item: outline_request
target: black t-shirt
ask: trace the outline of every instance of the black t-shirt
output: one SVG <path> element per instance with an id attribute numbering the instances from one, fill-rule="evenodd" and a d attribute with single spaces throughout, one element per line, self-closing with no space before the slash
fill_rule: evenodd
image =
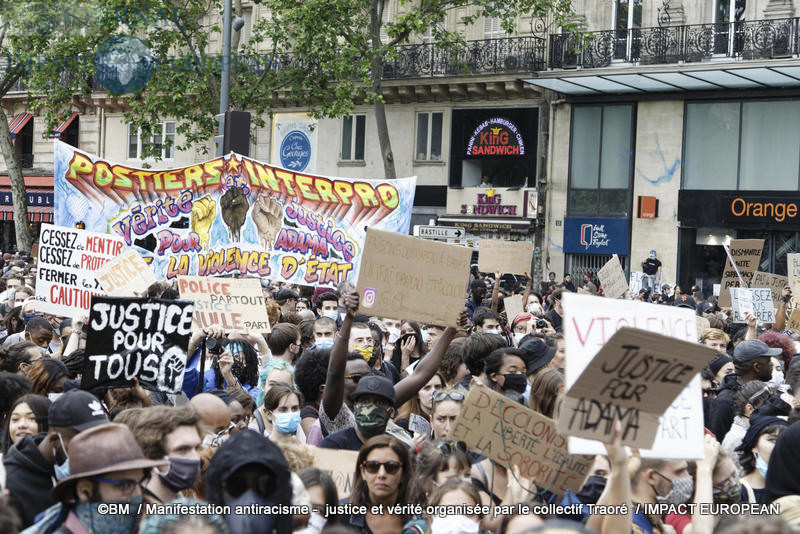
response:
<path id="1" fill-rule="evenodd" d="M 663 264 L 657 259 L 652 258 L 648 258 L 642 263 L 643 271 L 646 275 L 654 275 L 657 273 L 658 269 Z"/>
<path id="2" fill-rule="evenodd" d="M 545 315 L 545 319 L 550 322 L 550 323 L 557 332 L 562 332 L 562 317 L 554 310 L 549 310 Z"/>
<path id="3" fill-rule="evenodd" d="M 350 427 L 329 435 L 320 442 L 319 447 L 322 448 L 358 451 L 363 444 L 359 438 L 354 427 Z"/>
<path id="4" fill-rule="evenodd" d="M 318 410 L 319 406 L 318 403 L 308 403 L 301 409 L 300 413 L 301 419 L 309 418 L 313 418 L 318 419 Z"/>

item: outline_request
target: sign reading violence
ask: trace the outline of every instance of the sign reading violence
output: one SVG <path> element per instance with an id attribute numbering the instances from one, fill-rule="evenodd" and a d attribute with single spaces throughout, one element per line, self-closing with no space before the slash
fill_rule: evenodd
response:
<path id="1" fill-rule="evenodd" d="M 764 239 L 730 240 L 729 252 L 722 277 L 720 294 L 718 303 L 720 307 L 731 307 L 731 297 L 729 289 L 733 287 L 749 287 L 760 260 L 764 244 Z M 731 256 L 736 265 L 731 264 Z M 741 285 L 743 279 L 745 286 Z"/>
<path id="2" fill-rule="evenodd" d="M 36 287 L 36 311 L 62 316 L 71 317 L 79 310 L 88 311 L 90 307 L 92 296 L 105 294 L 95 275 L 95 270 L 100 268 L 107 262 L 119 256 L 124 247 L 124 241 L 118 237 L 107 234 L 43 224 L 39 241 Z"/>
<path id="3" fill-rule="evenodd" d="M 149 286 L 157 281 L 155 275 L 139 254 L 131 249 L 127 249 L 122 255 L 118 256 L 107 262 L 96 271 L 95 275 L 100 284 L 107 294 L 113 296 L 143 296 Z"/>
<path id="4" fill-rule="evenodd" d="M 169 393 L 180 393 L 187 360 L 186 352 L 190 333 L 194 306 L 191 302 L 172 300 L 99 296 L 93 298 L 89 316 L 85 364 L 80 388 L 89 390 L 99 387 L 131 387 L 137 378 L 139 383 L 145 389 Z"/>
<path id="5" fill-rule="evenodd" d="M 613 419 L 619 419 L 622 426 L 622 444 L 649 449 L 655 441 L 660 417 L 699 371 L 716 355 L 715 351 L 698 343 L 678 340 L 652 332 L 625 327 L 617 331 L 594 357 L 567 393 L 560 410 L 558 428 L 563 434 L 609 441 L 613 433 Z"/>
<path id="6" fill-rule="evenodd" d="M 521 241 L 517 242 L 501 240 L 481 239 L 479 243 L 479 271 L 493 273 L 498 271 L 502 273 L 521 274 L 531 272 L 531 264 L 533 253 L 533 243 Z"/>
<path id="7" fill-rule="evenodd" d="M 694 309 L 673 307 L 569 293 L 565 293 L 562 298 L 564 313 L 563 326 L 566 348 L 565 387 L 569 391 L 596 355 L 620 328 L 630 327 L 693 343 L 697 341 L 697 332 Z M 694 379 L 684 388 L 679 396 L 661 416 L 654 444 L 649 450 L 642 450 L 642 457 L 683 458 L 700 458 L 703 453 L 702 395 L 699 379 Z M 572 437 L 568 440 L 570 453 L 591 454 L 602 454 L 603 446 L 597 441 Z M 592 423 L 599 418 L 598 428 L 613 425 L 613 411 L 596 410 L 586 416 L 586 421 Z"/>
<path id="8" fill-rule="evenodd" d="M 160 278 L 172 278 L 182 275 L 212 276 L 238 273 L 298 284 L 333 287 L 344 280 L 357 278 L 367 226 L 406 234 L 409 229 L 416 179 L 372 180 L 321 177 L 271 166 L 234 153 L 188 167 L 155 171 L 132 168 L 101 160 L 57 140 L 54 157 L 55 219 L 58 224 L 72 228 L 81 221 L 88 230 L 118 234 L 128 247 L 143 244 L 146 237 L 154 238 L 154 250 L 137 248 Z"/>
<path id="9" fill-rule="evenodd" d="M 198 330 L 212 326 L 221 326 L 226 332 L 237 331 L 267 333 L 271 331 L 260 280 L 253 278 L 244 278 L 240 279 L 190 276 L 179 276 L 178 281 L 179 291 L 182 298 L 193 300 L 195 304 L 193 329 Z"/>
<path id="10" fill-rule="evenodd" d="M 477 451 L 506 467 L 513 465 L 519 467 L 521 476 L 533 479 L 537 485 L 560 495 L 567 489 L 575 491 L 581 487 L 593 461 L 593 457 L 568 455 L 566 438 L 558 434 L 554 421 L 483 386 L 475 384 L 470 389 L 460 413 L 453 424 L 450 438 L 457 441 L 464 441 L 470 449 Z"/>
<path id="11" fill-rule="evenodd" d="M 437 242 L 370 228 L 367 234 L 361 268 L 357 284 L 357 290 L 360 297 L 360 311 L 366 315 L 393 318 L 414 317 L 422 323 L 449 326 L 458 326 L 458 317 L 464 306 L 464 293 L 469 277 L 468 266 L 472 251 L 465 247 Z"/>

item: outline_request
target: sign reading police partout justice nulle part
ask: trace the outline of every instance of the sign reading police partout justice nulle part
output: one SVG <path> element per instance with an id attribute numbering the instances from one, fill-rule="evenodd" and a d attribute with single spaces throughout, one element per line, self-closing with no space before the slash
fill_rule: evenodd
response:
<path id="1" fill-rule="evenodd" d="M 136 298 L 108 297 L 93 297 L 88 324 L 89 328 L 86 344 L 86 357 L 81 384 L 81 389 L 92 389 L 98 387 L 129 387 L 135 384 L 136 379 L 144 389 L 169 393 L 179 393 L 182 387 L 187 358 L 186 352 L 192 325 L 193 303 L 188 301 Z"/>

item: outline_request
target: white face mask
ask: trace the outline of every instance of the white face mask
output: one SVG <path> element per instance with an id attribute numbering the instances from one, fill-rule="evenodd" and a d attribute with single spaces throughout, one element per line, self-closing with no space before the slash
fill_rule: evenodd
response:
<path id="1" fill-rule="evenodd" d="M 526 335 L 525 333 L 515 332 L 514 335 L 514 340 L 516 344 L 519 344 L 520 342 Z"/>
<path id="2" fill-rule="evenodd" d="M 335 310 L 327 310 L 322 312 L 322 316 L 327 317 L 335 321 L 338 317 L 338 312 Z"/>
<path id="3" fill-rule="evenodd" d="M 498 330 L 494 329 L 485 329 L 483 330 L 485 333 L 494 334 L 499 334 Z"/>
<path id="4" fill-rule="evenodd" d="M 400 329 L 395 327 L 396 328 L 389 328 L 388 330 L 389 334 L 389 338 L 388 339 L 389 343 L 395 343 L 401 336 L 401 331 Z"/>
<path id="5" fill-rule="evenodd" d="M 477 534 L 479 531 L 479 522 L 463 515 L 451 515 L 443 517 L 434 517 L 431 526 L 431 534 Z"/>
<path id="6" fill-rule="evenodd" d="M 773 388 L 777 388 L 783 383 L 784 379 L 784 374 L 781 370 L 773 369 L 771 379 L 767 383 L 767 385 Z"/>

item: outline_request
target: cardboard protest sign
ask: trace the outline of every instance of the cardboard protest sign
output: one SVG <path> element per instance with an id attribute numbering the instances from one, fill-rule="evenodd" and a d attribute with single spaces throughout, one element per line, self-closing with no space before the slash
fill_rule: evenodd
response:
<path id="1" fill-rule="evenodd" d="M 758 271 L 753 276 L 750 285 L 751 288 L 768 288 L 772 290 L 773 307 L 777 308 L 778 307 L 783 289 L 788 283 L 788 277 L 780 275 Z"/>
<path id="2" fill-rule="evenodd" d="M 95 272 L 95 276 L 107 294 L 111 296 L 143 296 L 149 286 L 157 281 L 155 276 L 151 269 L 137 252 L 128 248 L 123 254 L 107 262 Z"/>
<path id="3" fill-rule="evenodd" d="M 800 281 L 800 253 L 787 253 L 787 275 L 788 281 L 791 287 L 794 288 L 797 282 Z"/>
<path id="4" fill-rule="evenodd" d="M 234 153 L 181 168 L 156 170 L 135 168 L 104 160 L 56 140 L 54 150 L 54 213 L 56 224 L 71 228 L 82 221 L 90 231 L 115 234 L 131 247 L 135 241 L 151 237 L 156 241 L 156 250 L 135 249 L 147 258 L 158 279 L 172 279 L 180 275 L 217 276 L 237 273 L 302 285 L 333 287 L 345 280 L 356 280 L 367 226 L 405 234 L 409 230 L 416 183 L 416 177 L 395 180 L 323 177 L 300 172 L 297 168 L 283 169 Z M 184 229 L 173 228 L 173 224 L 187 218 L 190 226 Z"/>
<path id="5" fill-rule="evenodd" d="M 517 294 L 503 299 L 504 306 L 506 313 L 507 320 L 510 325 L 518 314 L 523 313 L 524 309 L 522 299 L 522 295 Z"/>
<path id="6" fill-rule="evenodd" d="M 640 448 L 650 448 L 654 443 L 661 416 L 692 379 L 717 354 L 713 349 L 694 342 L 683 341 L 648 331 L 625 327 L 618 330 L 595 356 L 566 394 L 560 410 L 558 429 L 563 434 L 609 441 L 613 434 L 613 422 L 615 417 L 621 421 L 623 433 L 621 443 Z"/>
<path id="7" fill-rule="evenodd" d="M 470 449 L 477 451 L 504 466 L 518 465 L 521 477 L 532 478 L 539 487 L 545 487 L 562 496 L 567 489 L 575 490 L 580 487 L 593 462 L 593 457 L 571 456 L 566 451 L 567 439 L 557 433 L 554 421 L 483 386 L 473 385 L 451 430 L 450 439 L 464 441 Z"/>
<path id="8" fill-rule="evenodd" d="M 745 322 L 746 313 L 750 313 L 754 315 L 758 318 L 759 323 L 769 323 L 771 324 L 775 322 L 775 316 L 771 292 L 770 288 L 752 288 L 748 289 L 740 288 L 731 288 L 730 291 L 732 298 L 733 322 Z"/>
<path id="9" fill-rule="evenodd" d="M 327 472 L 333 480 L 340 496 L 349 496 L 352 491 L 358 453 L 357 451 L 326 449 L 317 447 L 309 447 L 314 457 L 314 467 Z"/>
<path id="10" fill-rule="evenodd" d="M 531 264 L 534 247 L 533 242 L 481 239 L 479 243 L 479 271 L 493 273 L 498 271 L 502 273 L 521 274 L 531 272 Z"/>
<path id="11" fill-rule="evenodd" d="M 613 300 L 584 295 L 565 293 L 561 299 L 564 311 L 563 326 L 566 348 L 565 386 L 568 391 L 575 383 L 597 353 L 620 327 L 633 327 L 689 342 L 697 342 L 696 313 L 691 309 L 651 304 L 633 301 Z M 703 454 L 702 396 L 699 380 L 691 382 L 681 393 L 682 405 L 689 404 L 688 412 L 693 410 L 700 414 L 697 426 L 684 424 L 686 413 L 678 411 L 675 403 L 662 415 L 653 446 L 650 450 L 672 451 L 670 458 L 701 458 Z M 568 439 L 570 453 L 595 454 L 598 446 L 602 452 L 604 446 L 596 441 L 572 437 Z"/>
<path id="12" fill-rule="evenodd" d="M 36 280 L 36 311 L 57 315 L 71 317 L 78 311 L 89 311 L 92 296 L 105 294 L 95 276 L 95 271 L 111 260 L 120 255 L 124 247 L 122 239 L 112 235 L 56 226 L 49 224 L 42 224 L 40 238 Z"/>
<path id="13" fill-rule="evenodd" d="M 731 307 L 731 299 L 729 289 L 732 287 L 741 287 L 741 283 L 737 274 L 737 269 L 747 287 L 750 287 L 751 280 L 758 267 L 760 260 L 764 244 L 764 239 L 744 239 L 742 240 L 731 240 L 729 246 L 730 254 L 736 263 L 736 268 L 731 264 L 730 257 L 727 257 L 722 277 L 720 294 L 718 302 L 721 307 Z"/>
<path id="14" fill-rule="evenodd" d="M 621 297 L 628 289 L 628 285 L 618 257 L 615 253 L 610 260 L 598 271 L 598 277 L 605 296 L 614 299 Z"/>
<path id="15" fill-rule="evenodd" d="M 86 342 L 86 357 L 81 384 L 81 389 L 92 389 L 96 387 L 131 387 L 137 378 L 140 385 L 146 389 L 168 393 L 180 393 L 187 360 L 187 347 L 191 330 L 192 314 L 194 306 L 191 302 L 174 300 L 98 296 L 93 298 L 88 323 L 89 329 Z"/>
<path id="16" fill-rule="evenodd" d="M 468 285 L 471 249 L 370 228 L 367 233 L 356 290 L 361 297 L 359 311 L 367 315 L 392 318 L 414 317 L 422 323 L 457 327 L 460 312 L 464 309 L 465 289 Z"/>
<path id="17" fill-rule="evenodd" d="M 787 324 L 787 328 L 792 331 L 796 333 L 800 333 L 800 309 L 794 309 L 791 313 L 788 319 Z"/>
<path id="18" fill-rule="evenodd" d="M 643 272 L 639 271 L 635 271 L 630 273 L 629 285 L 629 289 L 633 295 L 637 295 L 642 288 L 644 276 L 645 276 Z"/>
<path id="19" fill-rule="evenodd" d="M 195 307 L 193 329 L 205 329 L 212 325 L 221 326 L 227 333 L 236 330 L 263 333 L 271 332 L 270 325 L 263 296 L 261 281 L 253 278 L 229 278 L 182 276 L 177 278 L 181 298 L 194 301 Z"/>

